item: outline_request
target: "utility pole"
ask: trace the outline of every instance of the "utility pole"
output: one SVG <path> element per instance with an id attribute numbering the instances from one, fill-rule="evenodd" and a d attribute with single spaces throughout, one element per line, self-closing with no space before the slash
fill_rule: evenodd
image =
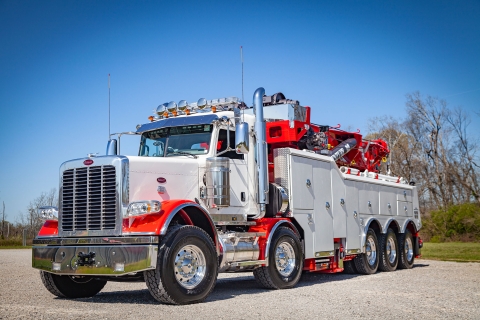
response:
<path id="1" fill-rule="evenodd" d="M 5 227 L 4 229 L 5 221 L 5 204 L 3 200 L 2 203 L 3 201 L 3 205 L 2 222 L 1 239 L 2 239 L 6 238 L 4 236 L 4 231 Z"/>

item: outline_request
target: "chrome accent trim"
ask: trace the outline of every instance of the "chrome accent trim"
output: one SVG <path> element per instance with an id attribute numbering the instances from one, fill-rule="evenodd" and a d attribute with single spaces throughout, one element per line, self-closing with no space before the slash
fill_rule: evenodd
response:
<path id="1" fill-rule="evenodd" d="M 218 241 L 220 250 L 219 259 L 219 272 L 236 271 L 231 269 L 232 266 L 239 267 L 238 263 L 242 263 L 246 261 L 258 261 L 260 250 L 258 242 L 259 237 L 265 237 L 265 232 L 229 232 L 225 233 L 221 232 L 218 235 Z"/>
<path id="2" fill-rule="evenodd" d="M 33 245 L 37 246 L 44 245 L 64 246 L 77 245 L 95 245 L 116 244 L 120 245 L 129 244 L 159 244 L 159 236 L 140 236 L 136 237 L 132 236 L 130 237 L 106 237 L 84 238 L 40 238 L 38 237 L 33 240 Z"/>
<path id="3" fill-rule="evenodd" d="M 269 234 L 265 247 L 265 258 L 266 264 L 264 265 L 268 266 L 269 249 L 270 247 L 272 237 L 278 227 L 283 224 L 288 224 L 297 235 L 298 235 L 298 233 L 296 227 L 290 221 L 286 220 L 280 220 L 273 226 Z"/>
<path id="4" fill-rule="evenodd" d="M 295 251 L 292 245 L 287 241 L 283 241 L 277 246 L 275 254 L 275 266 L 279 274 L 283 277 L 287 277 L 291 275 L 295 268 Z"/>
<path id="5" fill-rule="evenodd" d="M 214 223 L 216 226 L 233 225 L 256 225 L 256 222 L 252 221 L 214 221 Z"/>
<path id="6" fill-rule="evenodd" d="M 369 227 L 370 224 L 374 221 L 376 221 L 381 225 L 378 220 L 377 220 L 373 217 L 369 217 L 365 223 L 364 221 L 364 227 L 362 231 L 360 236 L 361 238 L 361 242 L 360 242 L 362 250 L 362 253 L 365 253 L 366 235 L 368 231 Z M 382 231 L 382 233 L 386 233 L 384 232 Z M 383 228 L 382 229 L 383 231 Z"/>
<path id="7" fill-rule="evenodd" d="M 110 139 L 107 144 L 106 153 L 106 155 L 116 155 L 118 154 L 117 141 L 116 139 Z"/>
<path id="8" fill-rule="evenodd" d="M 335 254 L 335 250 L 331 251 L 324 251 L 316 252 L 315 255 L 316 259 L 318 257 L 327 257 L 334 256 Z"/>
<path id="9" fill-rule="evenodd" d="M 175 255 L 175 260 L 172 267 L 175 272 L 175 279 L 180 286 L 188 290 L 195 289 L 201 282 L 204 279 L 207 262 L 203 251 L 197 245 L 189 244 L 179 249 Z"/>
<path id="10" fill-rule="evenodd" d="M 247 261 L 235 262 L 230 265 L 233 267 L 244 267 L 260 265 L 268 265 L 267 260 L 254 260 L 252 261 Z"/>
<path id="11" fill-rule="evenodd" d="M 39 247 L 35 246 L 32 249 L 32 267 L 38 269 L 55 274 L 66 275 L 80 275 L 97 276 L 108 275 L 119 276 L 135 272 L 150 270 L 156 269 L 158 245 L 148 244 L 144 245 L 120 245 L 98 246 L 43 246 Z M 81 265 L 81 261 L 79 257 L 80 253 L 94 253 L 94 260 L 90 259 L 88 264 Z"/>
<path id="12" fill-rule="evenodd" d="M 156 235 L 156 233 L 154 232 L 124 232 L 123 231 L 122 236 L 127 236 L 144 235 Z"/>
<path id="13" fill-rule="evenodd" d="M 363 251 L 360 249 L 348 249 L 347 252 L 347 254 L 355 254 L 360 253 Z"/>
<path id="14" fill-rule="evenodd" d="M 211 113 L 213 114 L 209 114 L 192 117 L 188 116 L 183 116 L 168 118 L 153 122 L 144 124 L 137 129 L 136 133 L 141 133 L 152 130 L 164 127 L 186 126 L 190 125 L 207 124 L 211 124 L 213 121 L 218 119 L 218 115 Z"/>
<path id="15" fill-rule="evenodd" d="M 243 122 L 236 124 L 235 132 L 235 148 L 237 153 L 240 154 L 247 154 L 249 151 L 249 127 L 248 123 L 244 122 Z M 234 119 L 237 121 L 237 118 Z"/>
<path id="16" fill-rule="evenodd" d="M 206 183 L 206 203 L 208 208 L 226 207 L 230 207 L 230 171 L 229 158 L 223 157 L 211 157 L 206 159 L 205 179 Z"/>
<path id="17" fill-rule="evenodd" d="M 400 227 L 398 222 L 395 218 L 391 217 L 393 218 L 389 218 L 385 223 L 384 227 L 382 229 L 382 233 L 386 233 L 392 222 L 394 222 L 396 225 L 399 231 L 400 229 Z M 367 230 L 368 232 L 368 229 Z"/>
<path id="18" fill-rule="evenodd" d="M 406 232 L 406 228 L 409 223 L 412 222 L 415 226 L 416 231 L 420 230 L 419 229 L 419 226 L 417 224 L 414 219 L 410 219 L 410 218 L 406 220 L 405 221 L 401 227 L 400 229 L 400 233 L 404 233 Z"/>
<path id="19" fill-rule="evenodd" d="M 129 161 L 127 157 L 121 156 L 101 156 L 93 158 L 94 162 L 90 167 L 83 164 L 84 158 L 65 162 L 60 166 L 59 207 L 59 236 L 64 237 L 99 236 L 120 236 L 122 232 L 122 219 L 128 207 L 129 199 L 128 185 L 129 169 Z M 113 166 L 115 174 L 108 188 L 110 195 L 105 189 L 103 174 L 107 174 L 107 166 Z M 90 188 L 92 184 L 89 179 L 97 179 L 96 191 L 92 192 Z M 94 201 L 96 213 L 92 213 L 90 201 Z M 65 171 L 72 171 L 68 173 L 70 181 L 66 180 Z M 82 196 L 82 203 L 77 202 L 77 196 Z M 105 201 L 114 201 L 113 207 Z M 85 177 L 86 181 L 76 181 L 80 178 Z M 65 209 L 68 204 L 68 215 Z M 109 215 L 104 211 L 109 210 Z M 68 182 L 68 189 L 65 188 Z"/>

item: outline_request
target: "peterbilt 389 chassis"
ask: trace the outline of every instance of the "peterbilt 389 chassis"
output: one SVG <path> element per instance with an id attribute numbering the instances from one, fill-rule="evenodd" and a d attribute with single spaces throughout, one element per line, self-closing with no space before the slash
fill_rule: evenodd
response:
<path id="1" fill-rule="evenodd" d="M 281 93 L 266 97 L 263 87 L 255 90 L 252 109 L 236 98 L 210 100 L 200 99 L 197 103 L 171 102 L 159 106 L 149 123 L 137 126 L 135 134 L 141 136 L 138 156 L 120 156 L 120 138 L 109 140 L 106 156 L 91 156 L 62 163 L 60 170 L 59 207 L 43 207 L 39 209 L 45 221 L 33 245 L 33 267 L 39 269 L 44 286 L 54 295 L 68 298 L 89 297 L 98 293 L 108 281 L 145 281 L 150 292 L 158 301 L 173 304 L 202 302 L 214 288 L 218 272 L 252 271 L 259 284 L 267 288 L 281 289 L 295 286 L 303 271 L 332 273 L 341 272 L 372 274 L 378 271 L 393 271 L 398 268 L 412 268 L 415 257 L 420 255 L 421 241 L 417 234 L 421 226 L 416 186 L 402 178 L 378 172 L 381 161 L 387 161 L 389 150 L 384 140 L 365 141 L 358 132 L 347 132 L 335 127 L 317 125 L 310 122 L 310 107 L 302 107 L 298 101 L 286 99 Z"/>

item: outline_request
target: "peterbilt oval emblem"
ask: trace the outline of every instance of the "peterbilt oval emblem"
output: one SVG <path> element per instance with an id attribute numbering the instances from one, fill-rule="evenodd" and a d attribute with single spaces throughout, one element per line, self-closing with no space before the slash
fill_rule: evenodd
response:
<path id="1" fill-rule="evenodd" d="M 157 182 L 160 183 L 166 183 L 167 180 L 165 178 L 161 177 L 159 177 L 158 179 L 157 177 Z"/>
<path id="2" fill-rule="evenodd" d="M 83 164 L 88 166 L 94 163 L 94 161 L 90 159 L 88 159 L 84 161 Z"/>

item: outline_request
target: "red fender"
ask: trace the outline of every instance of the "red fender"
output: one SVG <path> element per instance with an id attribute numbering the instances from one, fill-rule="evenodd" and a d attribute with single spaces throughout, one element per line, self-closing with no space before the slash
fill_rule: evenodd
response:
<path id="1" fill-rule="evenodd" d="M 122 233 L 125 235 L 133 233 L 138 234 L 149 234 L 162 235 L 166 234 L 169 225 L 174 216 L 178 213 L 187 225 L 195 225 L 190 216 L 186 211 L 193 207 L 200 211 L 208 221 L 209 226 L 211 229 L 211 233 L 206 230 L 211 236 L 215 244 L 217 241 L 216 233 L 214 224 L 209 215 L 202 207 L 195 202 L 188 200 L 181 200 L 167 200 L 162 202 L 160 212 L 156 213 L 136 216 L 123 219 Z"/>
<path id="2" fill-rule="evenodd" d="M 279 225 L 285 225 L 292 229 L 300 238 L 300 235 L 297 229 L 292 223 L 290 219 L 286 218 L 261 218 L 263 219 L 256 220 L 257 224 L 249 228 L 249 232 L 264 232 L 267 234 L 263 237 L 260 237 L 258 241 L 260 253 L 259 256 L 260 261 L 265 259 L 266 249 L 269 245 L 269 241 L 273 235 L 272 231 L 274 232 Z M 275 230 L 271 229 L 275 228 Z"/>

